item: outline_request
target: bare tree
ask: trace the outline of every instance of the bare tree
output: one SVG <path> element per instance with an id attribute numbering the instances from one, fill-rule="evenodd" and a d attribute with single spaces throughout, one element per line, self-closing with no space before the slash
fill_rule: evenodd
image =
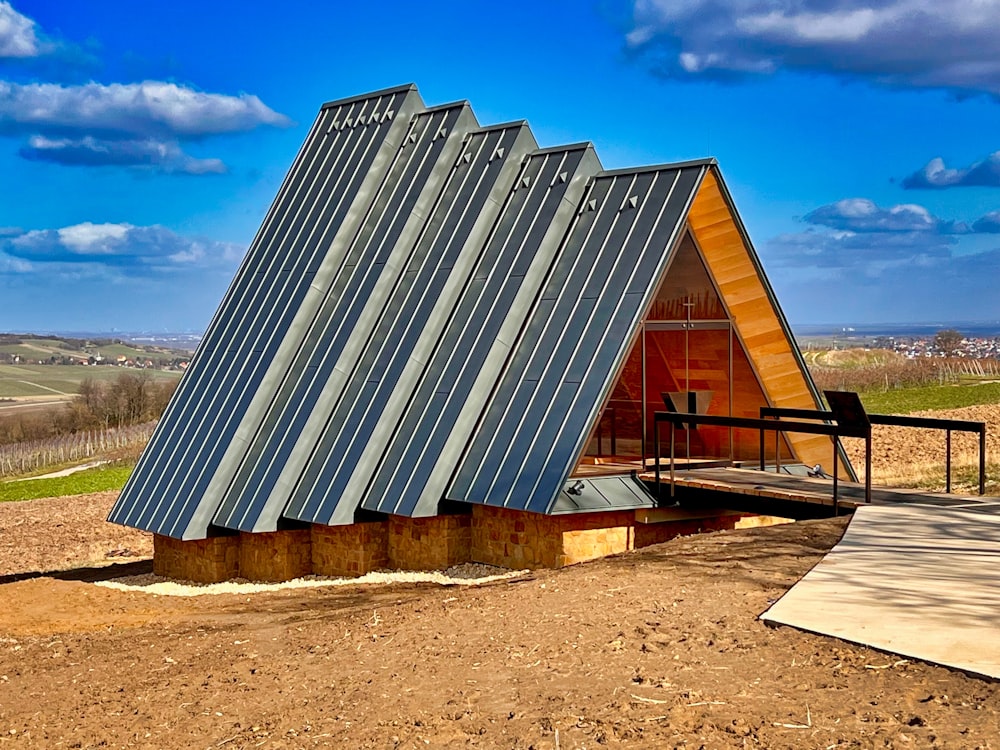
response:
<path id="1" fill-rule="evenodd" d="M 936 350 L 946 356 L 954 356 L 959 350 L 964 338 L 962 334 L 954 329 L 944 329 L 937 332 L 934 337 L 933 343 Z"/>

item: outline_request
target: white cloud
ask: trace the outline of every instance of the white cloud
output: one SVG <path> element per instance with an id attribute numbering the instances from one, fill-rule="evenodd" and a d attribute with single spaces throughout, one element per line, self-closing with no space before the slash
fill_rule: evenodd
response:
<path id="1" fill-rule="evenodd" d="M 849 198 L 817 208 L 804 217 L 806 222 L 852 233 L 910 232 L 940 234 L 961 234 L 969 231 L 968 226 L 963 223 L 942 220 L 932 215 L 925 207 L 914 204 L 901 204 L 884 208 L 865 198 Z"/>
<path id="2" fill-rule="evenodd" d="M 152 276 L 186 270 L 201 271 L 208 269 L 233 268 L 242 256 L 245 249 L 237 244 L 180 235 L 163 226 L 136 226 L 126 223 L 82 223 L 57 229 L 33 230 L 10 237 L 0 238 L 0 251 L 8 257 L 40 267 L 54 268 L 63 273 L 99 273 L 109 271 L 126 276 Z"/>
<path id="3" fill-rule="evenodd" d="M 32 268 L 31 264 L 23 259 L 14 257 L 0 251 L 0 274 L 22 274 L 30 272 Z"/>
<path id="4" fill-rule="evenodd" d="M 942 189 L 954 187 L 982 186 L 989 187 L 1000 187 L 1000 151 L 991 154 L 984 159 L 964 168 L 947 168 L 942 158 L 938 157 L 930 160 L 923 168 L 904 178 L 902 185 L 908 189 Z"/>
<path id="5" fill-rule="evenodd" d="M 220 159 L 192 157 L 179 144 L 215 135 L 248 131 L 261 126 L 288 127 L 292 121 L 264 104 L 258 96 L 245 93 L 231 95 L 198 91 L 188 85 L 152 80 L 133 83 L 86 83 L 73 85 L 51 82 L 20 83 L 0 79 L 0 135 L 29 136 L 19 153 L 25 159 L 71 166 L 111 166 L 143 169 L 154 172 L 200 175 L 226 173 L 226 166 Z M 33 20 L 16 11 L 8 0 L 0 0 L 0 58 L 24 58 L 38 72 L 49 69 L 55 80 L 66 80 L 60 73 L 74 73 L 74 79 L 97 61 L 77 45 L 45 37 Z"/>
<path id="6" fill-rule="evenodd" d="M 134 227 L 129 224 L 114 224 L 110 223 L 96 224 L 88 222 L 55 230 L 60 243 L 70 251 L 79 253 L 112 254 L 116 245 L 120 245 Z"/>
<path id="7" fill-rule="evenodd" d="M 993 211 L 988 213 L 976 221 L 973 225 L 973 230 L 980 233 L 995 234 L 1000 233 L 1000 211 Z"/>
<path id="8" fill-rule="evenodd" d="M 816 268 L 828 273 L 832 271 L 843 271 L 849 274 L 874 278 L 883 275 L 887 270 L 913 265 L 925 265 L 951 256 L 955 238 L 925 231 L 893 231 L 879 232 L 825 231 L 808 230 L 803 232 L 784 234 L 770 240 L 766 246 L 766 259 L 786 268 Z"/>
<path id="9" fill-rule="evenodd" d="M 6 0 L 0 0 L 0 58 L 24 58 L 35 57 L 41 53 L 40 45 L 35 29 L 35 23 L 30 19 L 19 13 Z"/>
<path id="10" fill-rule="evenodd" d="M 877 13 L 872 8 L 860 8 L 846 11 L 835 10 L 823 13 L 819 12 L 806 12 L 791 14 L 777 10 L 736 19 L 736 28 L 752 36 L 769 36 L 811 42 L 856 42 L 870 32 L 878 21 Z"/>
<path id="11" fill-rule="evenodd" d="M 199 175 L 226 173 L 226 165 L 217 158 L 194 158 L 183 151 L 179 143 L 225 133 L 247 131 L 263 125 L 284 127 L 292 124 L 288 118 L 266 106 L 257 96 L 246 94 L 236 96 L 199 92 L 184 86 L 156 81 L 128 84 L 89 84 L 71 86 L 49 83 L 21 84 L 0 80 L 0 133 L 11 135 L 30 134 L 19 153 L 26 159 L 72 166 L 111 166 L 140 168 L 158 172 Z"/>
<path id="12" fill-rule="evenodd" d="M 960 247 L 960 236 L 970 234 L 1000 234 L 1000 210 L 992 212 L 969 224 L 939 219 L 921 205 L 910 204 L 882 207 L 865 198 L 849 198 L 817 208 L 802 218 L 810 225 L 805 231 L 782 234 L 765 243 L 761 254 L 789 311 L 797 322 L 854 322 L 866 320 L 925 320 L 937 317 L 987 318 L 995 316 L 1000 307 L 991 291 L 985 298 L 980 292 L 996 284 L 1000 249 L 974 253 Z M 816 294 L 815 289 L 839 289 L 838 294 Z M 977 314 L 966 314 L 979 303 Z"/>
<path id="13" fill-rule="evenodd" d="M 1000 298 L 995 293 L 995 281 L 1000 274 L 1000 250 L 995 249 L 977 253 L 925 256 L 916 261 L 887 264 L 880 273 L 865 273 L 854 266 L 817 268 L 778 266 L 771 275 L 786 312 L 795 323 L 832 323 L 851 324 L 861 322 L 924 322 L 938 320 L 987 320 L 1000 318 Z"/>
<path id="14" fill-rule="evenodd" d="M 221 174 L 227 171 L 225 164 L 219 158 L 197 159 L 186 154 L 176 142 L 158 140 L 154 138 L 131 140 L 103 140 L 88 136 L 81 138 L 50 138 L 35 134 L 20 151 L 21 156 L 29 160 L 50 162 L 71 166 L 121 166 L 143 168 L 166 173 L 207 174 Z"/>
<path id="15" fill-rule="evenodd" d="M 200 92 L 172 83 L 154 81 L 126 84 L 101 84 L 93 82 L 76 86 L 47 83 L 19 84 L 0 80 L 0 130 L 61 135 L 76 133 L 94 135 L 102 133 L 121 136 L 196 138 L 214 134 L 247 131 L 261 125 L 286 126 L 291 124 L 289 119 L 266 106 L 257 96 L 246 94 L 235 96 Z"/>
<path id="16" fill-rule="evenodd" d="M 966 93 L 1000 93 L 1000 3 L 983 0 L 838 0 L 735 0 L 723 4 L 715 0 L 636 0 L 633 27 L 626 37 L 626 47 L 642 57 L 657 73 L 672 77 L 727 77 L 769 73 L 785 69 L 863 79 L 894 87 L 937 88 Z"/>

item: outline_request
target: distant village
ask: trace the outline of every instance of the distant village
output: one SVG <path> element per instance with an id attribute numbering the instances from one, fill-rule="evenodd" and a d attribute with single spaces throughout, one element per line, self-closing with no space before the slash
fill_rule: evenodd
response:
<path id="1" fill-rule="evenodd" d="M 110 366 L 139 369 L 156 369 L 185 371 L 189 365 L 190 357 L 176 357 L 169 359 L 158 357 L 154 359 L 138 357 L 134 358 L 123 355 L 103 357 L 99 351 L 92 355 L 71 356 L 67 355 L 36 359 L 18 354 L 0 352 L 0 364 Z"/>
<path id="2" fill-rule="evenodd" d="M 940 331 L 933 335 L 917 336 L 894 336 L 886 335 L 872 336 L 852 335 L 814 339 L 802 339 L 799 344 L 804 350 L 843 349 L 889 350 L 911 359 L 954 357 L 970 359 L 1000 359 L 1000 337 L 967 337 L 952 329 Z"/>
<path id="3" fill-rule="evenodd" d="M 953 356 L 974 359 L 1000 359 L 1000 338 L 962 338 L 951 352 L 944 351 L 942 347 L 937 344 L 934 338 L 908 338 L 880 337 L 875 339 L 872 348 L 885 349 L 894 351 L 912 359 L 921 358 Z"/>
<path id="4" fill-rule="evenodd" d="M 0 333 L 0 365 L 47 365 L 107 367 L 185 371 L 190 363 L 191 352 L 183 349 L 132 342 L 121 339 L 77 339 L 65 337 L 56 338 L 30 334 L 10 334 Z"/>

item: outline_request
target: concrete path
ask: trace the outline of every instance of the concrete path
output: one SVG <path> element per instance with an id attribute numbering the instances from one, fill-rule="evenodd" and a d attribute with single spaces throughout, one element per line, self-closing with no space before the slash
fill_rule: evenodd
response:
<path id="1" fill-rule="evenodd" d="M 837 637 L 897 654 L 1000 679 L 1000 543 L 1000 519 L 986 503 L 976 510 L 918 506 L 864 506 L 857 510 L 840 543 L 782 598 L 761 616 L 761 620 Z"/>

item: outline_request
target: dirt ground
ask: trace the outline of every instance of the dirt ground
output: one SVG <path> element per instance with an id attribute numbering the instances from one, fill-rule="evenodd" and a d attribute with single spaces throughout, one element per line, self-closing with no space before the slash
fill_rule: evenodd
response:
<path id="1" fill-rule="evenodd" d="M 876 425 L 872 428 L 872 453 L 873 481 L 886 485 L 914 486 L 914 481 L 928 485 L 944 485 L 945 477 L 946 437 L 943 431 Z M 913 416 L 985 422 L 987 426 L 986 456 L 990 464 L 1000 464 L 1000 404 L 986 404 L 948 410 L 916 412 Z M 978 434 L 954 432 L 952 437 L 953 479 L 957 492 L 974 492 L 978 474 Z M 852 464 L 862 477 L 864 467 L 864 440 L 845 438 L 843 442 Z M 997 476 L 987 486 L 987 494 L 1000 494 Z"/>
<path id="2" fill-rule="evenodd" d="M 847 521 L 836 519 L 689 537 L 617 557 L 472 588 L 417 584 L 288 590 L 264 594 L 178 598 L 106 589 L 82 579 L 149 570 L 148 560 L 115 561 L 123 549 L 146 556 L 149 539 L 102 522 L 115 494 L 0 505 L 0 743 L 0 747 L 287 748 L 671 748 L 995 748 L 1000 746 L 1000 699 L 996 684 L 828 638 L 761 624 L 756 618 L 836 543 Z M 23 577 L 59 567 L 69 572 Z M 112 561 L 121 568 L 86 567 Z"/>

